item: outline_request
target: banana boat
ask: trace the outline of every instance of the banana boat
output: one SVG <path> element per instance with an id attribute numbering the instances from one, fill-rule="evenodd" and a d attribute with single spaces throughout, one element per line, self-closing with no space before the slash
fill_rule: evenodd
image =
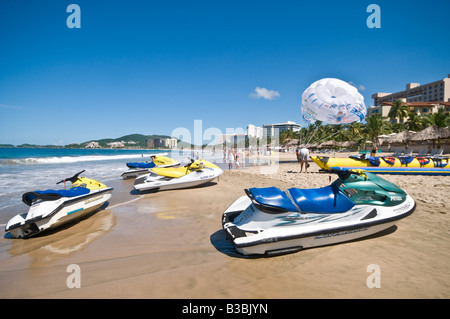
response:
<path id="1" fill-rule="evenodd" d="M 383 157 L 368 156 L 363 155 L 359 156 L 352 156 L 345 158 L 318 156 L 311 156 L 311 159 L 322 169 L 326 170 L 336 168 L 363 169 L 376 174 L 397 174 L 420 175 L 450 175 L 450 167 L 448 158 L 414 157 L 410 156 L 398 157 L 389 156 Z"/>

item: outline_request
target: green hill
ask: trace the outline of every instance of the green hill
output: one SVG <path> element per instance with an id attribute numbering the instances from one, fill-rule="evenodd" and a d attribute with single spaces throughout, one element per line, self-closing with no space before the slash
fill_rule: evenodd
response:
<path id="1" fill-rule="evenodd" d="M 109 143 L 121 142 L 124 146 L 122 147 L 128 148 L 147 148 L 147 139 L 166 138 L 171 138 L 170 136 L 162 135 L 152 135 L 134 134 L 130 134 L 121 137 L 115 138 L 106 138 L 95 140 L 91 140 L 78 144 L 72 144 L 64 146 L 66 147 L 85 147 L 88 143 L 95 142 L 99 143 L 99 147 L 103 147 L 106 148 L 110 147 Z"/>
<path id="2" fill-rule="evenodd" d="M 62 146 L 50 145 L 46 145 L 24 144 L 15 146 L 11 144 L 0 144 L 0 148 L 8 147 L 29 148 L 86 148 L 88 144 L 93 142 L 99 143 L 93 148 L 109 148 L 112 146 L 108 143 L 121 142 L 116 148 L 140 148 L 147 149 L 147 140 L 161 138 L 159 139 L 171 138 L 170 136 L 162 135 L 152 135 L 134 134 L 130 134 L 121 137 L 115 138 L 106 138 L 95 140 L 91 140 L 81 143 L 75 143 Z M 187 143 L 178 140 L 178 147 L 191 147 L 191 145 Z"/>

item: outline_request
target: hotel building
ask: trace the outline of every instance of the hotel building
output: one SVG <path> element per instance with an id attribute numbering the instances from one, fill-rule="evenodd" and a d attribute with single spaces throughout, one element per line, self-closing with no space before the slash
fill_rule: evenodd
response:
<path id="1" fill-rule="evenodd" d="M 408 83 L 406 86 L 406 90 L 394 93 L 376 93 L 372 95 L 375 105 L 368 108 L 367 116 L 379 114 L 383 117 L 387 117 L 394 101 L 400 100 L 409 107 L 410 111 L 414 111 L 422 115 L 430 114 L 438 112 L 439 109 L 443 109 L 448 112 L 450 112 L 450 73 L 447 78 L 426 84 L 422 85 L 418 83 Z"/>
<path id="2" fill-rule="evenodd" d="M 154 139 L 147 139 L 146 142 L 146 147 L 149 148 L 168 148 L 173 149 L 177 148 L 177 144 L 178 140 L 175 138 L 156 138 Z"/>
<path id="3" fill-rule="evenodd" d="M 247 127 L 247 132 L 248 138 L 257 138 L 262 139 L 263 135 L 263 129 L 262 127 L 258 127 L 252 124 L 249 124 Z"/>
<path id="4" fill-rule="evenodd" d="M 448 77 L 434 82 L 422 85 L 419 83 L 408 83 L 406 86 L 406 90 L 394 93 L 376 93 L 371 96 L 374 100 L 374 106 L 378 106 L 385 102 L 391 103 L 397 100 L 402 99 L 406 99 L 405 103 L 406 102 L 434 102 L 438 101 L 443 102 L 450 102 L 450 73 Z"/>
<path id="5" fill-rule="evenodd" d="M 266 136 L 272 137 L 276 136 L 280 133 L 285 130 L 291 130 L 295 132 L 300 130 L 300 124 L 290 121 L 286 121 L 288 122 L 273 124 L 264 124 L 263 127 L 263 134 Z"/>

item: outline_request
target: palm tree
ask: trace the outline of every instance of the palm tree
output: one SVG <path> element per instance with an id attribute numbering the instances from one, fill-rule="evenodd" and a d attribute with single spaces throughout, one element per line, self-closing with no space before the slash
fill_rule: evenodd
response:
<path id="1" fill-rule="evenodd" d="M 368 136 L 374 145 L 378 145 L 378 136 L 380 135 L 388 132 L 390 128 L 388 122 L 384 120 L 380 114 L 379 114 L 374 115 L 369 117 L 366 117 L 366 121 L 367 123 L 364 127 L 363 132 L 368 135 Z"/>
<path id="2" fill-rule="evenodd" d="M 387 116 L 391 119 L 392 123 L 394 119 L 398 118 L 400 123 L 403 123 L 403 121 L 408 115 L 409 111 L 409 107 L 406 105 L 400 100 L 393 101 L 393 105 L 390 110 Z"/>
<path id="3" fill-rule="evenodd" d="M 450 113 L 445 112 L 443 109 L 439 109 L 437 113 L 430 114 L 424 116 L 426 123 L 432 126 L 443 127 L 445 127 L 450 126 Z"/>
<path id="4" fill-rule="evenodd" d="M 322 126 L 322 122 L 321 121 L 317 121 L 312 124 L 309 124 L 307 128 L 303 131 L 302 132 L 302 137 L 301 143 L 305 143 L 303 144 L 316 142 L 318 141 L 319 131 L 323 130 Z"/>
<path id="5" fill-rule="evenodd" d="M 335 140 L 340 142 L 347 141 L 349 137 L 349 133 L 346 126 L 342 125 L 333 125 L 335 126 L 334 129 L 333 136 Z"/>
<path id="6" fill-rule="evenodd" d="M 347 128 L 349 140 L 356 140 L 362 137 L 362 127 L 360 122 L 353 122 L 349 124 L 348 123 Z"/>
<path id="7" fill-rule="evenodd" d="M 297 133 L 292 130 L 284 130 L 279 133 L 279 140 L 280 144 L 284 144 L 290 140 L 297 138 Z"/>
<path id="8" fill-rule="evenodd" d="M 418 112 L 413 112 L 410 112 L 407 120 L 404 125 L 405 129 L 411 130 L 414 131 L 419 131 L 425 128 L 425 119 L 421 116 L 420 116 Z"/>

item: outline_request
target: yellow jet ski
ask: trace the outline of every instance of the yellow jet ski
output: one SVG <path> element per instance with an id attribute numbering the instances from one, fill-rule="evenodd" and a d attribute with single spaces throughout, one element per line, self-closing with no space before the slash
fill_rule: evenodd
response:
<path id="1" fill-rule="evenodd" d="M 214 164 L 202 159 L 194 161 L 183 167 L 173 168 L 175 167 L 167 168 L 153 168 L 150 173 L 137 178 L 134 183 L 134 188 L 139 191 L 160 190 L 164 190 L 194 187 L 211 181 L 222 174 L 224 171 Z"/>

